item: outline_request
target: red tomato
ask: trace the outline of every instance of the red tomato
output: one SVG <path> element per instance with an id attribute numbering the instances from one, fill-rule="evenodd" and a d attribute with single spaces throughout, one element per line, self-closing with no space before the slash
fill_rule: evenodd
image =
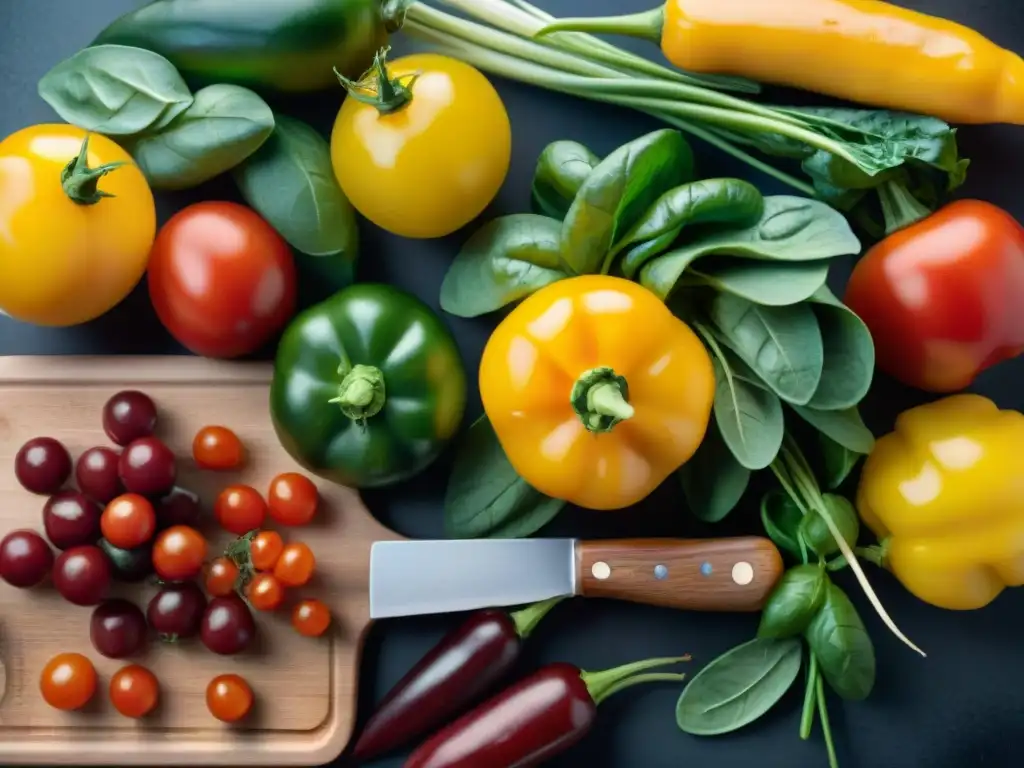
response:
<path id="1" fill-rule="evenodd" d="M 259 531 L 250 543 L 250 557 L 253 567 L 261 571 L 272 571 L 278 560 L 284 548 L 284 543 L 280 534 L 275 531 Z"/>
<path id="2" fill-rule="evenodd" d="M 92 662 L 80 653 L 60 653 L 53 657 L 44 667 L 40 677 L 40 687 L 43 698 L 50 706 L 62 710 L 76 710 L 86 705 L 92 698 L 95 692 L 97 683 L 97 674 Z"/>
<path id="3" fill-rule="evenodd" d="M 217 597 L 225 597 L 233 593 L 240 573 L 238 566 L 229 557 L 221 556 L 212 561 L 206 571 L 205 582 L 206 591 L 211 595 Z"/>
<path id="4" fill-rule="evenodd" d="M 232 485 L 225 488 L 216 499 L 214 510 L 219 523 L 225 530 L 240 536 L 261 527 L 266 516 L 267 506 L 263 498 L 258 491 L 248 485 Z"/>
<path id="5" fill-rule="evenodd" d="M 114 707 L 123 715 L 130 718 L 141 718 L 148 714 L 156 707 L 159 697 L 159 684 L 157 678 L 149 669 L 133 663 L 118 670 L 110 679 L 109 694 Z"/>
<path id="6" fill-rule="evenodd" d="M 141 495 L 129 493 L 113 499 L 105 508 L 101 517 L 101 530 L 104 538 L 116 547 L 123 549 L 132 549 L 140 546 L 152 538 L 156 530 L 156 514 L 151 502 Z"/>
<path id="7" fill-rule="evenodd" d="M 229 470 L 238 468 L 242 464 L 244 456 L 244 449 L 241 441 L 234 432 L 224 426 L 205 426 L 196 435 L 193 442 L 193 456 L 196 463 L 200 468 L 215 470 Z"/>
<path id="8" fill-rule="evenodd" d="M 315 558 L 313 553 L 307 545 L 301 542 L 293 542 L 285 546 L 274 568 L 274 576 L 283 584 L 288 587 L 299 587 L 307 583 L 311 577 L 315 568 Z"/>
<path id="9" fill-rule="evenodd" d="M 271 482 L 268 495 L 269 514 L 278 524 L 295 526 L 307 524 L 315 514 L 319 499 L 317 486 L 308 478 L 300 473 L 291 472 L 278 475 Z"/>
<path id="10" fill-rule="evenodd" d="M 248 584 L 246 592 L 249 603 L 256 609 L 262 611 L 271 611 L 277 609 L 283 602 L 285 590 L 281 582 L 273 575 L 269 573 L 259 573 Z"/>
<path id="11" fill-rule="evenodd" d="M 152 559 L 155 571 L 160 578 L 167 581 L 178 581 L 193 578 L 201 572 L 207 549 L 206 541 L 200 533 L 189 526 L 178 525 L 167 529 L 158 536 L 153 546 Z"/>
<path id="12" fill-rule="evenodd" d="M 243 718 L 251 709 L 253 702 L 253 693 L 251 688 L 244 678 L 235 674 L 223 674 L 211 680 L 206 691 L 206 703 L 211 714 L 218 719 L 225 722 L 235 722 Z"/>
<path id="13" fill-rule="evenodd" d="M 1006 212 L 991 204 L 975 200 L 959 200 L 875 244 L 857 264 L 850 279 L 844 301 L 867 325 L 874 341 L 878 369 L 911 386 L 934 393 L 954 392 L 967 387 L 982 370 L 1024 352 L 1024 228 Z"/>
<path id="14" fill-rule="evenodd" d="M 329 610 L 323 602 L 315 599 L 304 599 L 295 606 L 292 615 L 292 625 L 299 634 L 309 637 L 316 637 L 322 635 L 330 625 L 331 618 Z"/>
<path id="15" fill-rule="evenodd" d="M 151 252 L 148 269 L 148 283 L 151 301 L 162 323 L 180 343 L 195 354 L 210 357 L 229 358 L 251 353 L 268 341 L 293 315 L 296 304 L 296 277 L 292 254 L 287 244 L 269 224 L 251 209 L 233 202 L 201 202 L 187 207 L 177 213 L 160 229 Z"/>

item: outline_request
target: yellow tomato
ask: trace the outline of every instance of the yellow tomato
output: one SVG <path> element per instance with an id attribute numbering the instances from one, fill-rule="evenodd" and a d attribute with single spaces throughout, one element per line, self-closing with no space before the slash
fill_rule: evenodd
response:
<path id="1" fill-rule="evenodd" d="M 18 320 L 38 325 L 70 326 L 91 320 L 117 305 L 143 277 L 156 230 L 155 205 L 150 187 L 129 154 L 108 138 L 69 125 L 47 124 L 25 128 L 0 141 L 0 309 Z M 113 163 L 125 164 L 100 174 L 105 165 Z M 84 146 L 87 150 L 85 160 L 79 156 Z"/>
<path id="2" fill-rule="evenodd" d="M 511 151 L 511 135 L 508 115 L 497 92 L 484 75 L 466 63 L 436 54 L 419 54 L 398 59 L 385 67 L 382 54 L 375 63 L 376 75 L 371 71 L 357 84 L 348 84 L 349 94 L 341 106 L 332 132 L 331 149 L 334 172 L 342 189 L 357 211 L 381 228 L 408 238 L 433 238 L 450 234 L 476 218 L 494 198 L 508 173 Z"/>

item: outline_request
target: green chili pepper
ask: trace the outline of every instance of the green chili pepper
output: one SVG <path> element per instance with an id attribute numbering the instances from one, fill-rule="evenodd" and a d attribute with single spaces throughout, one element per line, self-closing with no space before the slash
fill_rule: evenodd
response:
<path id="1" fill-rule="evenodd" d="M 393 485 L 422 471 L 435 460 L 460 426 L 466 405 L 467 383 L 465 370 L 452 335 L 437 315 L 419 299 L 389 285 L 362 283 L 345 289 L 298 315 L 284 332 L 278 348 L 270 397 L 271 416 L 279 439 L 288 453 L 308 471 L 343 485 L 360 488 Z"/>
<path id="2" fill-rule="evenodd" d="M 171 61 L 186 80 L 195 84 L 232 83 L 252 88 L 294 92 L 318 90 L 338 86 L 333 67 L 348 77 L 357 77 L 372 64 L 374 53 L 387 43 L 388 30 L 379 0 L 183 0 L 156 0 L 119 18 L 100 33 L 93 44 L 118 44 L 153 50 Z"/>

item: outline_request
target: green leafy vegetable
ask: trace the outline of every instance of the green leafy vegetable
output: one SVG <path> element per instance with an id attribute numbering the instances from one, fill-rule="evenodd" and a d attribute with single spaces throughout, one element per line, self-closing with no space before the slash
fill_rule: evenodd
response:
<path id="1" fill-rule="evenodd" d="M 872 337 L 865 323 L 851 310 L 835 297 L 827 286 L 823 285 L 811 296 L 812 306 L 819 323 L 825 351 L 821 381 L 808 405 L 825 410 L 838 410 L 853 407 L 864 398 L 871 386 L 875 365 L 875 351 Z"/>
<path id="2" fill-rule="evenodd" d="M 568 277 L 561 267 L 560 254 L 561 221 L 536 214 L 514 214 L 492 220 L 471 235 L 449 267 L 441 287 L 440 304 L 445 311 L 461 317 L 472 317 L 491 312 L 521 299 L 546 285 Z"/>
<path id="3" fill-rule="evenodd" d="M 828 411 L 802 406 L 793 406 L 794 410 L 807 422 L 834 441 L 859 454 L 868 454 L 874 445 L 874 436 L 863 422 L 858 409 L 854 407 L 842 410 L 832 410 Z"/>
<path id="4" fill-rule="evenodd" d="M 561 238 L 562 257 L 570 269 L 577 274 L 588 274 L 600 271 L 613 243 L 633 226 L 662 193 L 689 180 L 693 172 L 692 150 L 678 131 L 663 129 L 643 136 L 618 148 L 596 166 L 579 189 L 565 217 Z"/>
<path id="5" fill-rule="evenodd" d="M 460 445 L 446 491 L 444 509 L 446 535 L 453 538 L 519 538 L 529 536 L 551 521 L 565 505 L 564 501 L 550 498 L 534 489 L 515 472 L 502 449 L 492 426 L 485 416 L 481 416 L 470 427 Z"/>
<path id="6" fill-rule="evenodd" d="M 708 287 L 735 295 L 754 303 L 766 306 L 785 306 L 801 302 L 809 298 L 824 285 L 829 269 L 829 262 L 825 260 L 814 262 L 768 262 L 749 259 L 725 257 L 709 257 L 683 275 L 682 284 Z"/>
<path id="7" fill-rule="evenodd" d="M 113 136 L 129 136 L 160 129 L 169 124 L 193 104 L 192 93 L 173 65 L 165 58 L 148 50 L 118 45 L 99 45 L 84 49 L 53 67 L 38 83 L 38 94 L 67 122 L 86 130 Z"/>
<path id="8" fill-rule="evenodd" d="M 693 515 L 704 522 L 718 522 L 728 515 L 740 501 L 747 487 L 751 472 L 738 462 L 724 441 L 716 423 L 712 419 L 702 442 L 693 457 L 677 471 L 688 506 Z"/>
<path id="9" fill-rule="evenodd" d="M 822 498 L 833 521 L 847 544 L 851 547 L 855 546 L 860 532 L 860 522 L 856 511 L 851 502 L 844 497 L 829 493 L 824 493 Z M 800 534 L 807 547 L 820 557 L 829 557 L 839 552 L 839 547 L 825 522 L 819 514 L 812 512 L 805 516 L 801 523 Z"/>
<path id="10" fill-rule="evenodd" d="M 784 573 L 769 596 L 763 609 L 757 635 L 761 638 L 775 638 L 779 639 L 798 636 L 804 632 L 817 612 L 824 602 L 828 579 L 822 567 L 812 564 L 805 564 L 792 567 Z"/>
<path id="11" fill-rule="evenodd" d="M 824 603 L 806 631 L 805 637 L 825 679 L 833 690 L 845 700 L 862 700 L 869 695 L 874 685 L 876 673 L 876 660 L 872 642 L 853 604 L 839 587 L 829 581 Z"/>
<path id="12" fill-rule="evenodd" d="M 772 489 L 763 496 L 760 507 L 760 512 L 763 526 L 770 539 L 779 547 L 797 557 L 801 557 L 802 553 L 799 537 L 799 529 L 804 516 L 791 497 L 780 489 Z"/>
<path id="13" fill-rule="evenodd" d="M 685 688 L 677 703 L 676 716 L 678 727 L 684 732 L 696 735 L 718 735 L 734 731 L 755 721 L 773 707 L 788 691 L 799 673 L 802 657 L 802 645 L 798 639 L 773 640 L 757 638 L 733 648 L 704 667 Z"/>
<path id="14" fill-rule="evenodd" d="M 547 145 L 538 159 L 534 174 L 531 192 L 531 204 L 535 213 L 561 220 L 565 217 L 579 189 L 595 167 L 599 164 L 600 158 L 584 145 L 574 141 L 560 140 Z"/>
<path id="15" fill-rule="evenodd" d="M 780 400 L 773 392 L 754 385 L 739 377 L 734 375 L 724 354 L 718 353 L 714 359 L 716 387 L 713 409 L 716 422 L 724 440 L 738 463 L 749 470 L 762 469 L 770 465 L 778 453 L 784 434 L 784 416 Z"/>
<path id="16" fill-rule="evenodd" d="M 235 85 L 217 84 L 198 90 L 191 106 L 160 130 L 125 142 L 127 148 L 154 189 L 180 190 L 196 186 L 232 169 L 258 149 L 273 132 L 275 124 L 274 115 L 263 99 L 251 90 Z"/>
<path id="17" fill-rule="evenodd" d="M 855 467 L 862 455 L 833 440 L 822 432 L 818 432 L 824 475 L 824 485 L 830 490 L 834 490 L 840 487 Z"/>

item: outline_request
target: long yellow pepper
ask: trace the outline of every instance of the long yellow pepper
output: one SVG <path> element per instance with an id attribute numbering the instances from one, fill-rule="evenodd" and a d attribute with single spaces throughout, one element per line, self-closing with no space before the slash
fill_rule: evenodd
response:
<path id="1" fill-rule="evenodd" d="M 695 73 L 737 75 L 777 85 L 785 85 L 874 106 L 927 114 L 958 123 L 1024 123 L 1024 60 L 975 31 L 957 23 L 876 0 L 668 0 L 663 7 L 639 14 L 604 18 L 558 19 L 537 34 L 565 30 L 605 32 L 643 37 L 659 42 L 666 57 L 676 66 Z"/>

